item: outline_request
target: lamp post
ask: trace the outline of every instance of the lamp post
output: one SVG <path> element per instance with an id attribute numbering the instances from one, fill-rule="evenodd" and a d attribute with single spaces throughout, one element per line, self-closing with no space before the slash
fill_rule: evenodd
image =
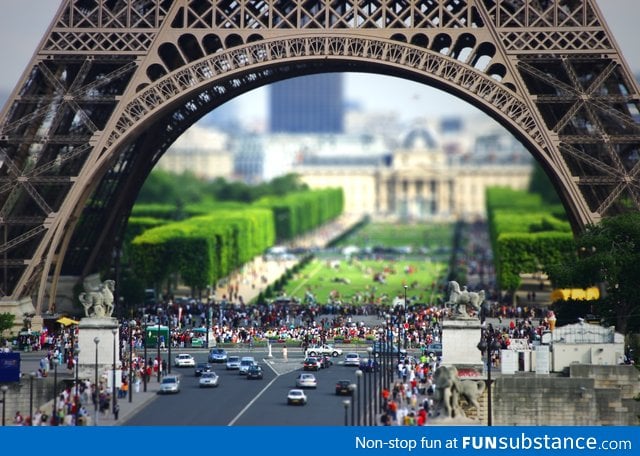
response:
<path id="1" fill-rule="evenodd" d="M 403 311 L 404 315 L 403 318 L 403 347 L 406 351 L 407 347 L 407 330 L 406 326 L 408 326 L 407 317 L 407 290 L 408 286 L 404 284 L 404 302 Z"/>
<path id="2" fill-rule="evenodd" d="M 350 403 L 350 400 L 346 399 L 344 401 L 343 399 L 344 413 L 344 425 L 345 427 L 348 426 L 348 411 Z"/>
<path id="3" fill-rule="evenodd" d="M 99 398 L 98 375 L 98 348 L 100 340 L 99 337 L 96 336 L 93 340 L 95 344 L 95 373 L 94 371 L 95 377 L 95 384 L 94 382 L 95 393 L 94 410 L 95 414 L 94 421 L 94 425 L 97 426 L 98 424 L 98 416 Z"/>
<path id="4" fill-rule="evenodd" d="M 36 378 L 36 373 L 32 371 L 29 375 L 30 379 L 30 389 L 29 410 L 29 419 L 30 421 L 29 426 L 33 426 L 33 383 L 35 376 Z"/>
<path id="5" fill-rule="evenodd" d="M 143 391 L 147 393 L 147 364 L 148 360 L 147 347 L 148 333 L 148 329 L 145 325 L 144 330 L 143 346 L 144 350 L 144 359 L 142 364 L 143 368 Z"/>
<path id="6" fill-rule="evenodd" d="M 160 341 L 160 331 L 161 329 L 160 320 L 158 320 L 157 331 L 156 335 L 157 353 L 157 380 L 159 384 L 161 380 L 161 369 L 162 367 L 161 362 Z"/>
<path id="7" fill-rule="evenodd" d="M 359 426 L 361 423 L 361 403 L 362 405 L 361 396 L 361 378 L 363 374 L 362 370 L 358 369 L 355 373 L 356 373 L 357 383 L 357 425 Z"/>
<path id="8" fill-rule="evenodd" d="M 57 404 L 57 374 L 58 360 L 55 356 L 54 365 L 54 374 L 53 397 L 52 411 L 51 420 L 51 424 L 54 426 L 58 425 L 57 420 L 56 408 Z"/>
<path id="9" fill-rule="evenodd" d="M 491 377 L 492 363 L 492 354 L 496 351 L 500 349 L 500 343 L 496 340 L 492 325 L 490 324 L 486 327 L 482 328 L 481 333 L 481 339 L 477 346 L 477 347 L 484 355 L 486 352 L 487 380 L 486 382 L 487 386 L 487 425 L 492 427 L 492 402 L 491 389 L 492 381 Z"/>
<path id="10" fill-rule="evenodd" d="M 130 404 L 132 402 L 133 386 L 133 350 L 134 346 L 133 329 L 135 325 L 135 320 L 131 320 L 129 324 L 129 374 L 128 379 L 129 377 L 128 400 Z"/>
<path id="11" fill-rule="evenodd" d="M 75 380 L 75 394 L 74 399 L 75 403 L 75 407 L 74 411 L 75 411 L 74 421 L 76 426 L 78 426 L 79 422 L 78 418 L 80 405 L 79 394 L 79 358 L 80 348 L 75 346 L 74 350 Z"/>
<path id="12" fill-rule="evenodd" d="M 172 327 L 171 322 L 171 318 L 172 318 L 168 311 L 168 306 L 167 309 L 167 325 L 168 329 L 167 344 L 168 356 L 167 363 L 168 373 L 171 374 L 171 347 L 172 343 L 171 328 Z"/>
<path id="13" fill-rule="evenodd" d="M 116 387 L 116 335 L 118 331 L 117 327 L 111 330 L 113 337 L 113 355 L 112 378 L 112 412 L 114 416 L 114 420 L 116 417 L 117 400 Z"/>
<path id="14" fill-rule="evenodd" d="M 6 394 L 8 390 L 8 386 L 3 384 L 0 388 L 0 389 L 2 393 L 2 426 L 6 426 L 6 416 L 5 412 L 6 402 Z"/>
<path id="15" fill-rule="evenodd" d="M 351 408 L 351 425 L 355 427 L 355 412 L 356 402 L 355 400 L 357 387 L 355 383 L 351 383 L 349 386 L 350 391 L 351 395 L 351 403 L 352 401 Z"/>
<path id="16" fill-rule="evenodd" d="M 374 364 L 376 360 L 372 357 L 373 347 L 367 347 L 368 357 L 368 363 L 369 367 L 368 372 L 369 399 L 367 405 L 368 409 L 369 425 L 372 426 L 374 425 L 374 421 L 373 417 L 376 412 L 376 408 L 374 404 L 375 396 L 375 390 L 374 383 L 376 376 Z"/>

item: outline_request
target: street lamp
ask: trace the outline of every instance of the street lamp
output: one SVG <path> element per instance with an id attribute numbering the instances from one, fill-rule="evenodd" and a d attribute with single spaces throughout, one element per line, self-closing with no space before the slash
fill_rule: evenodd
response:
<path id="1" fill-rule="evenodd" d="M 496 338 L 491 324 L 481 330 L 481 339 L 477 346 L 477 347 L 484 355 L 486 352 L 487 380 L 487 425 L 492 427 L 492 403 L 491 388 L 492 382 L 491 378 L 492 360 L 492 354 L 500 349 L 500 344 Z"/>
<path id="2" fill-rule="evenodd" d="M 94 425 L 97 426 L 98 424 L 98 412 L 99 400 L 98 377 L 98 348 L 100 340 L 99 337 L 96 336 L 93 340 L 95 344 L 95 373 L 94 371 L 95 377 L 95 392 L 94 413 L 95 411 Z"/>
<path id="3" fill-rule="evenodd" d="M 78 426 L 79 422 L 78 418 L 80 405 L 79 394 L 79 359 L 80 347 L 74 347 L 75 375 L 75 395 L 74 399 L 75 405 L 75 425 Z"/>
<path id="4" fill-rule="evenodd" d="M 344 413 L 344 425 L 345 427 L 348 426 L 348 411 L 350 403 L 350 400 L 346 399 L 344 401 L 343 399 Z"/>
<path id="5" fill-rule="evenodd" d="M 373 417 L 376 411 L 374 404 L 374 394 L 375 390 L 374 383 L 376 376 L 374 365 L 375 360 L 372 357 L 373 347 L 367 347 L 368 357 L 368 381 L 369 399 L 367 403 L 369 421 L 369 425 L 373 426 L 374 422 Z"/>
<path id="6" fill-rule="evenodd" d="M 355 427 L 355 406 L 356 408 L 355 400 L 357 387 L 355 383 L 350 383 L 349 388 L 351 395 L 352 406 L 351 407 L 351 425 Z"/>
<path id="7" fill-rule="evenodd" d="M 361 403 L 362 405 L 361 396 L 361 378 L 363 374 L 362 370 L 358 369 L 355 373 L 356 374 L 357 382 L 357 425 L 359 426 L 361 423 Z"/>
<path id="8" fill-rule="evenodd" d="M 115 420 L 116 416 L 117 401 L 116 386 L 116 335 L 118 331 L 117 327 L 111 330 L 113 337 L 113 355 L 112 378 L 112 410 Z"/>
<path id="9" fill-rule="evenodd" d="M 36 372 L 32 372 L 29 374 L 30 380 L 30 390 L 29 411 L 29 417 L 30 421 L 29 425 L 33 427 L 33 381 L 36 376 Z"/>
<path id="10" fill-rule="evenodd" d="M 53 396 L 53 400 L 51 420 L 51 424 L 54 426 L 58 425 L 57 420 L 56 408 L 57 404 L 57 375 L 58 361 L 57 356 L 54 361 L 54 377 Z"/>
<path id="11" fill-rule="evenodd" d="M 407 290 L 408 286 L 404 284 L 404 299 L 403 314 L 404 312 L 403 321 L 403 330 L 404 348 L 406 351 L 407 347 L 407 330 L 406 326 L 408 326 L 407 317 Z"/>
<path id="12" fill-rule="evenodd" d="M 129 390 L 128 399 L 130 404 L 132 402 L 133 386 L 133 352 L 134 344 L 133 333 L 133 329 L 135 325 L 135 320 L 131 320 L 129 324 L 129 381 L 129 385 L 128 392 Z"/>
<path id="13" fill-rule="evenodd" d="M 147 393 L 147 361 L 148 363 L 147 344 L 148 336 L 150 335 L 148 332 L 148 328 L 145 324 L 144 331 L 143 345 L 144 351 L 144 358 L 142 366 L 143 366 L 143 391 Z"/>
<path id="14" fill-rule="evenodd" d="M 3 384 L 0 388 L 0 389 L 2 393 L 2 426 L 5 426 L 6 422 L 5 408 L 6 406 L 6 394 L 8 390 L 8 386 Z"/>
<path id="15" fill-rule="evenodd" d="M 161 362 L 160 341 L 160 333 L 161 329 L 160 320 L 158 320 L 157 331 L 156 335 L 157 353 L 157 380 L 159 384 L 161 380 L 161 367 L 162 369 Z"/>

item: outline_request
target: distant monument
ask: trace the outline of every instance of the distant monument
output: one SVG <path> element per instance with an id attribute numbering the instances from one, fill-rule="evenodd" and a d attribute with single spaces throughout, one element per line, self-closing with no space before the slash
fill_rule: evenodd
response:
<path id="1" fill-rule="evenodd" d="M 449 295 L 445 305 L 451 311 L 449 317 L 443 321 L 442 341 L 443 349 L 442 364 L 451 366 L 479 368 L 483 365 L 480 351 L 476 348 L 481 332 L 481 323 L 488 314 L 488 303 L 484 303 L 485 297 L 484 289 L 478 292 L 469 291 L 465 285 L 461 288 L 457 281 L 450 281 L 447 288 Z M 476 316 L 469 315 L 469 308 L 478 313 Z"/>

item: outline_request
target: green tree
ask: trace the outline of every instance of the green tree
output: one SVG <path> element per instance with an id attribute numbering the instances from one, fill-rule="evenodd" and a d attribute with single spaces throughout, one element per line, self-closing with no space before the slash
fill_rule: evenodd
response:
<path id="1" fill-rule="evenodd" d="M 10 313 L 0 313 L 0 337 L 3 335 L 4 331 L 11 329 L 13 327 L 15 319 L 15 315 L 14 315 Z"/>
<path id="2" fill-rule="evenodd" d="M 550 179 L 543 169 L 541 165 L 536 161 L 533 168 L 531 179 L 529 187 L 529 192 L 539 194 L 544 202 L 550 204 L 560 204 L 560 200 L 556 191 Z"/>
<path id="3" fill-rule="evenodd" d="M 597 285 L 601 288 L 601 297 L 593 306 L 608 324 L 613 324 L 620 333 L 637 332 L 640 328 L 640 302 L 637 298 L 637 286 L 640 282 L 640 213 L 634 212 L 603 219 L 598 225 L 589 226 L 576 240 L 577 250 L 575 257 L 571 260 L 557 263 L 547 269 L 555 286 L 563 288 L 570 287 L 585 287 Z"/>

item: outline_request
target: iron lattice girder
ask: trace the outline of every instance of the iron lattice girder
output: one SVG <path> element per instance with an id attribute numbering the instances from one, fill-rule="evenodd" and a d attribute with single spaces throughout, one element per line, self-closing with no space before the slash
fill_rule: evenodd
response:
<path id="1" fill-rule="evenodd" d="M 72 251 L 72 264 L 85 264 L 83 274 L 97 269 L 97 251 L 109 259 L 107 233 L 81 232 L 67 243 L 75 226 L 116 233 L 133 201 L 117 192 L 136 187 L 171 142 L 203 113 L 252 88 L 288 77 L 314 72 L 360 69 L 414 79 L 450 90 L 499 119 L 550 167 L 575 225 L 579 227 L 613 211 L 620 198 L 628 196 L 640 209 L 636 154 L 640 133 L 628 105 L 638 106 L 638 89 L 591 0 L 575 0 L 568 6 L 539 0 L 270 1 L 158 0 L 66 0 L 19 87 L 0 119 L 0 145 L 10 160 L 0 168 L 0 219 L 8 231 L 4 281 L 11 296 L 21 297 L 36 289 L 38 306 L 43 301 L 48 273 Z M 597 73 L 584 67 L 587 59 L 603 63 Z M 20 230 L 20 220 L 34 222 L 26 233 Z M 144 134 L 165 135 L 165 139 L 145 139 Z M 593 85 L 582 87 L 587 75 Z M 148 149 L 147 163 L 139 156 Z M 105 214 L 113 206 L 117 214 Z"/>

